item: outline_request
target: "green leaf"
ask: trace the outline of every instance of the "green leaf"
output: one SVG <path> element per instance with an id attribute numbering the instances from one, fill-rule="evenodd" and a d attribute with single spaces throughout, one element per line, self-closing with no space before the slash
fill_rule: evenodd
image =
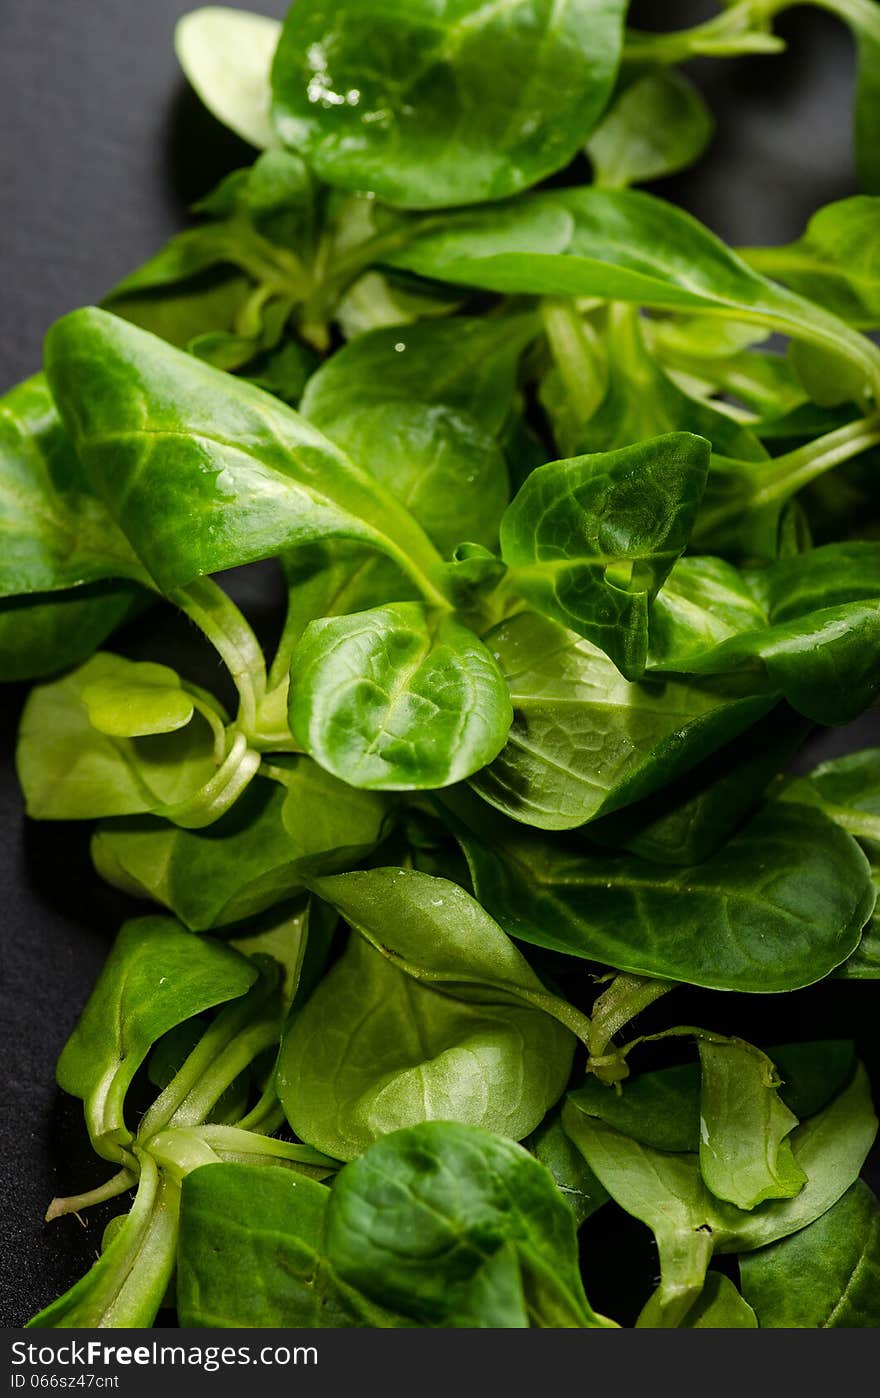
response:
<path id="1" fill-rule="evenodd" d="M 389 554 L 413 577 L 434 567 L 438 557 L 418 526 L 401 506 L 290 408 L 260 390 L 196 360 L 102 310 L 88 309 L 71 313 L 51 329 L 46 344 L 47 373 L 62 415 L 91 481 L 161 588 L 171 592 L 200 576 L 257 559 L 310 540 L 335 537 L 353 538 Z"/>
<path id="2" fill-rule="evenodd" d="M 297 739 L 322 766 L 351 785 L 373 789 L 404 790 L 441 787 L 465 778 L 493 759 L 503 745 L 512 717 L 507 689 L 496 662 L 475 635 L 448 613 L 431 613 L 420 603 L 399 603 L 350 616 L 313 622 L 307 628 L 293 656 L 289 722 Z"/>
<path id="3" fill-rule="evenodd" d="M 685 76 L 675 70 L 658 69 L 638 76 L 621 90 L 587 144 L 586 149 L 593 166 L 595 183 L 600 186 L 619 188 L 664 177 L 693 164 L 709 144 L 714 130 L 714 120 L 699 92 Z"/>
<path id="4" fill-rule="evenodd" d="M 92 839 L 91 854 L 99 873 L 109 882 L 137 897 L 149 898 L 166 906 L 195 932 L 237 923 L 303 891 L 306 869 L 334 870 L 356 864 L 377 844 L 383 832 L 387 807 L 381 797 L 345 786 L 306 759 L 299 759 L 282 785 L 257 778 L 228 812 L 206 830 L 185 830 L 151 817 L 101 824 Z"/>
<path id="5" fill-rule="evenodd" d="M 830 310 L 840 318 L 864 329 L 872 329 L 880 325 L 880 275 L 873 252 L 880 234 L 880 197 L 859 195 L 826 205 L 811 217 L 802 237 L 785 246 L 746 249 L 744 254 L 749 264 Z"/>
<path id="6" fill-rule="evenodd" d="M 662 788 L 750 724 L 773 702 L 764 696 L 748 697 L 734 687 L 674 680 L 629 684 L 603 652 L 545 617 L 523 611 L 490 632 L 484 639 L 505 673 L 515 714 L 505 747 L 491 763 L 471 779 L 472 788 L 493 806 L 525 824 L 545 829 L 572 829 Z"/>
<path id="7" fill-rule="evenodd" d="M 557 1187 L 571 1208 L 578 1228 L 609 1199 L 607 1192 L 592 1172 L 583 1157 L 565 1132 L 557 1109 L 549 1115 L 533 1135 L 523 1142 L 552 1175 Z"/>
<path id="8" fill-rule="evenodd" d="M 137 737 L 173 732 L 189 723 L 195 711 L 192 696 L 184 690 L 179 675 L 168 667 L 150 662 L 131 662 L 117 656 L 117 664 L 107 677 L 87 684 L 80 693 L 93 729 L 112 737 Z"/>
<path id="9" fill-rule="evenodd" d="M 700 1142 L 700 1076 L 698 1064 L 691 1063 L 629 1077 L 622 1082 L 618 1090 L 589 1075 L 581 1087 L 567 1094 L 566 1101 L 582 1115 L 600 1120 L 629 1138 L 659 1151 L 677 1153 L 698 1151 Z M 574 1119 L 568 1109 L 566 1121 Z"/>
<path id="10" fill-rule="evenodd" d="M 137 584 L 108 582 L 86 585 L 66 592 L 40 593 L 0 599 L 0 682 L 39 679 L 86 660 L 107 637 L 126 621 L 140 612 L 147 595 Z"/>
<path id="11" fill-rule="evenodd" d="M 351 1159 L 386 1132 L 429 1119 L 460 1120 L 520 1139 L 535 1128 L 563 1090 L 571 1067 L 574 1038 L 553 1016 L 567 1017 L 567 1005 L 546 992 L 520 953 L 473 899 L 453 883 L 412 871 L 381 869 L 312 880 L 313 887 L 356 929 L 345 952 L 289 1026 L 279 1059 L 278 1092 L 296 1134 L 338 1158 Z"/>
<path id="12" fill-rule="evenodd" d="M 453 829 L 466 851 L 478 899 L 510 936 L 634 973 L 714 988 L 764 993 L 798 988 L 822 978 L 850 955 L 872 910 L 875 896 L 868 864 L 855 842 L 820 814 L 792 805 L 786 817 L 780 807 L 767 807 L 717 853 L 695 867 L 663 866 L 630 856 L 589 853 L 579 844 L 551 843 L 495 818 L 480 828 L 479 814 L 468 808 Z"/>
<path id="13" fill-rule="evenodd" d="M 648 646 L 647 609 L 687 543 L 705 482 L 710 446 L 704 439 L 680 432 L 615 451 L 544 465 L 530 475 L 501 521 L 502 558 L 514 571 L 511 582 L 534 606 L 601 647 L 629 680 L 641 678 Z"/>
<path id="14" fill-rule="evenodd" d="M 498 443 L 471 418 L 444 405 L 425 402 L 390 400 L 352 409 L 331 420 L 322 419 L 318 425 L 351 460 L 370 472 L 385 490 L 404 505 L 443 557 L 449 557 L 463 537 L 491 548 L 497 546 L 500 521 L 509 497 L 509 483 L 503 454 Z"/>
<path id="15" fill-rule="evenodd" d="M 768 1199 L 789 1198 L 797 1194 L 807 1178 L 794 1160 L 790 1137 L 799 1120 L 781 1101 L 778 1090 L 780 1080 L 769 1057 L 743 1040 L 698 1039 L 702 1078 L 701 1109 L 700 1169 L 704 1181 L 714 1196 L 734 1204 L 740 1209 L 751 1210 Z"/>
<path id="16" fill-rule="evenodd" d="M 757 1313 L 761 1328 L 875 1328 L 880 1326 L 880 1205 L 867 1185 L 857 1180 L 832 1208 L 806 1228 L 742 1258 L 740 1263 L 741 1283 L 744 1294 Z"/>
<path id="17" fill-rule="evenodd" d="M 765 682 L 752 685 L 784 694 L 793 707 L 818 723 L 844 723 L 868 708 L 880 689 L 880 632 L 876 599 L 880 594 L 880 553 L 872 542 L 828 546 L 780 560 L 770 568 L 742 576 L 719 560 L 683 559 L 652 607 L 650 670 L 705 675 L 764 670 Z"/>
<path id="18" fill-rule="evenodd" d="M 754 433 L 730 417 L 715 404 L 700 401 L 681 390 L 665 371 L 646 342 L 646 324 L 633 305 L 618 305 L 610 308 L 605 338 L 608 358 L 606 391 L 598 407 L 573 437 L 572 452 L 608 451 L 675 431 L 691 431 L 707 439 L 715 452 L 747 460 L 766 460 L 766 451 Z"/>
<path id="19" fill-rule="evenodd" d="M 248 960 L 220 943 L 197 938 L 171 919 L 149 916 L 124 923 L 84 1010 L 58 1061 L 57 1080 L 61 1088 L 84 1101 L 90 1136 L 96 1152 L 112 1160 L 123 1158 L 121 1150 L 133 1139 L 124 1119 L 124 1102 L 131 1081 L 153 1044 L 168 1030 L 207 1009 L 243 995 L 256 979 L 256 968 Z"/>
<path id="20" fill-rule="evenodd" d="M 701 1111 L 701 1065 L 695 1062 L 629 1077 L 614 1090 L 593 1076 L 587 1078 L 582 1087 L 566 1095 L 581 1114 L 597 1118 L 636 1141 L 663 1152 L 699 1152 L 702 1138 Z M 801 1120 L 819 1113 L 853 1078 L 856 1063 L 853 1042 L 844 1040 L 825 1040 L 777 1045 L 766 1051 L 782 1080 L 778 1091 L 784 1105 Z"/>
<path id="21" fill-rule="evenodd" d="M 565 297 L 597 297 L 676 311 L 713 311 L 737 320 L 762 325 L 821 345 L 857 362 L 877 394 L 880 357 L 868 341 L 825 310 L 757 274 L 687 213 L 645 193 L 585 187 L 541 192 L 505 203 L 413 227 L 413 236 L 404 247 L 387 255 L 388 263 L 429 277 L 504 293 Z"/>
<path id="22" fill-rule="evenodd" d="M 208 6 L 188 13 L 179 20 L 175 32 L 175 51 L 186 76 L 208 109 L 226 126 L 256 147 L 263 148 L 275 143 L 269 114 L 270 99 L 269 74 L 281 27 L 277 20 L 257 14 L 218 6 Z"/>
<path id="23" fill-rule="evenodd" d="M 198 719 L 177 733 L 160 733 L 143 738 L 112 737 L 91 725 L 84 695 L 106 692 L 92 687 L 126 683 L 130 672 L 140 667 L 120 657 L 100 652 L 62 679 L 34 687 L 24 708 L 19 733 L 16 762 L 29 816 L 35 819 L 60 820 L 136 814 L 170 809 L 196 795 L 217 773 L 213 753 L 213 736 L 207 724 Z"/>
<path id="24" fill-rule="evenodd" d="M 97 1261 L 75 1285 L 30 1320 L 27 1328 L 46 1329 L 151 1328 L 173 1275 L 178 1232 L 179 1186 L 157 1167 L 149 1155 L 141 1156 L 138 1191 L 130 1213 L 112 1221 L 117 1226 Z"/>
<path id="25" fill-rule="evenodd" d="M 736 1289 L 733 1283 L 722 1272 L 708 1271 L 701 1295 L 689 1309 L 679 1328 L 710 1328 L 715 1329 L 758 1328 L 758 1321 L 753 1310 Z"/>
<path id="26" fill-rule="evenodd" d="M 667 787 L 646 798 L 600 819 L 585 832 L 590 840 L 613 849 L 621 848 L 657 863 L 698 864 L 717 851 L 738 827 L 756 810 L 771 780 L 783 770 L 796 754 L 812 728 L 805 720 L 795 718 L 787 705 L 778 705 L 767 715 Z"/>
<path id="27" fill-rule="evenodd" d="M 579 1110 L 570 1098 L 563 1111 L 564 1126 L 612 1197 L 628 1212 L 652 1228 L 660 1255 L 661 1283 L 640 1317 L 639 1325 L 667 1326 L 680 1324 L 701 1293 L 711 1254 L 748 1251 L 797 1232 L 830 1209 L 856 1178 L 877 1130 L 864 1069 L 859 1069 L 853 1081 L 831 1104 L 792 1134 L 795 1158 L 807 1177 L 800 1194 L 788 1200 L 768 1200 L 750 1213 L 713 1199 L 701 1179 L 698 1155 L 689 1153 L 670 1154 L 644 1145 Z"/>
<path id="28" fill-rule="evenodd" d="M 428 1120 L 458 1120 L 520 1139 L 534 1129 L 564 1089 L 571 1066 L 573 1039 L 542 1011 L 513 1006 L 502 996 L 500 1004 L 464 993 L 438 992 L 414 980 L 356 935 L 286 1032 L 279 1061 L 277 1091 L 296 1135 L 339 1159 L 352 1159 L 387 1132 Z"/>
<path id="29" fill-rule="evenodd" d="M 808 776 L 790 779 L 779 793 L 779 799 L 816 806 L 843 828 L 868 843 L 869 849 L 880 844 L 880 748 L 867 748 L 818 765 Z"/>
<path id="30" fill-rule="evenodd" d="M 333 425 L 355 411 L 395 402 L 442 405 L 476 421 L 491 436 L 499 434 L 512 408 L 518 362 L 524 348 L 539 332 L 539 321 L 534 314 L 489 318 L 455 316 L 438 320 L 380 329 L 359 336 L 327 359 L 309 381 L 301 405 L 302 413 L 330 436 Z"/>
<path id="31" fill-rule="evenodd" d="M 337 1281 L 324 1256 L 324 1227 L 330 1192 L 325 1186 L 291 1170 L 270 1166 L 237 1163 L 204 1166 L 187 1175 L 182 1191 L 176 1298 L 180 1324 L 200 1328 L 290 1327 L 333 1328 L 383 1324 L 376 1311 Z"/>
<path id="32" fill-rule="evenodd" d="M 341 1173 L 332 1192 L 328 1211 L 327 1240 L 330 1259 L 340 1277 L 376 1302 L 387 1304 L 424 1326 L 580 1328 L 612 1324 L 592 1311 L 580 1281 L 574 1219 L 547 1170 L 520 1147 L 482 1130 L 448 1122 L 432 1122 L 397 1132 L 379 1142 Z M 500 1283 L 497 1270 L 508 1273 L 504 1305 L 497 1305 Z M 493 1292 L 497 1304 L 486 1305 Z"/>
<path id="33" fill-rule="evenodd" d="M 91 491 L 73 447 L 59 419 L 45 378 L 41 373 L 14 387 L 0 399 L 0 597 L 31 592 L 49 592 L 109 578 L 145 579 L 144 572 L 100 500 Z"/>
<path id="34" fill-rule="evenodd" d="M 329 184 L 353 191 L 370 190 L 392 203 L 420 209 L 499 199 L 521 190 L 568 164 L 592 129 L 613 88 L 622 43 L 623 0 L 579 0 L 561 8 L 547 0 L 513 0 L 502 6 L 487 6 L 475 0 L 388 0 L 380 11 L 366 9 L 360 0 L 338 0 L 330 10 L 316 0 L 300 0 L 285 21 L 272 70 L 274 125 L 284 143 L 306 155 L 320 177 Z"/>

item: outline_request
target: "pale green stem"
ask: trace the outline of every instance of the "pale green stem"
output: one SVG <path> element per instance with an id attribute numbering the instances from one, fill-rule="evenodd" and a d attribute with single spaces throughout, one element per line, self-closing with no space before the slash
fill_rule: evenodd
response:
<path id="1" fill-rule="evenodd" d="M 259 1156 L 268 1157 L 333 1173 L 340 1168 L 340 1162 L 307 1145 L 296 1142 L 285 1141 L 238 1126 L 216 1124 L 208 1124 L 198 1128 L 198 1136 L 216 1152 L 224 1156 Z"/>
<path id="2" fill-rule="evenodd" d="M 259 1020 L 243 1029 L 202 1075 L 169 1119 L 169 1127 L 190 1126 L 202 1123 L 225 1091 L 261 1052 L 276 1045 L 279 1037 L 279 1025 L 275 1022 Z"/>
<path id="3" fill-rule="evenodd" d="M 810 482 L 842 463 L 880 443 L 880 417 L 856 420 L 801 447 L 760 465 L 761 478 L 767 482 L 759 487 L 753 497 L 754 506 L 760 506 L 785 501 Z"/>
<path id="4" fill-rule="evenodd" d="M 177 825 L 189 829 L 200 829 L 214 822 L 232 806 L 258 771 L 261 761 L 259 753 L 250 749 L 243 733 L 236 733 L 228 755 L 214 776 L 192 796 L 179 803 L 161 808 L 161 813 Z"/>
<path id="5" fill-rule="evenodd" d="M 149 1140 L 149 1153 L 163 1170 L 167 1171 L 179 1185 L 188 1173 L 202 1165 L 220 1163 L 220 1158 L 197 1131 L 175 1128 L 159 1132 Z"/>
<path id="6" fill-rule="evenodd" d="M 266 304 L 275 293 L 275 288 L 271 285 L 264 282 L 257 286 L 238 311 L 235 322 L 235 331 L 240 337 L 252 340 L 259 336 L 262 326 L 262 313 Z"/>
<path id="7" fill-rule="evenodd" d="M 259 1099 L 248 1114 L 237 1123 L 238 1129 L 268 1133 L 278 1129 L 283 1125 L 286 1119 L 275 1089 L 274 1074 L 272 1074 Z"/>
<path id="8" fill-rule="evenodd" d="M 240 722 L 244 730 L 249 731 L 256 727 L 258 705 L 265 695 L 266 675 L 264 656 L 252 629 L 238 608 L 221 588 L 209 577 L 202 577 L 171 593 L 170 598 L 203 632 L 221 656 L 238 690 L 241 706 Z"/>
<path id="9" fill-rule="evenodd" d="M 78 1213 L 82 1210 L 107 1201 L 136 1186 L 138 1175 L 131 1169 L 123 1168 L 103 1184 L 90 1191 L 71 1196 L 53 1198 L 45 1215 L 45 1221 L 50 1222 L 56 1218 L 73 1213 Z"/>
<path id="10" fill-rule="evenodd" d="M 214 737 L 214 759 L 218 766 L 222 764 L 226 756 L 227 731 L 223 720 L 213 707 L 184 684 L 184 688 L 192 700 L 194 708 L 208 722 Z"/>
<path id="11" fill-rule="evenodd" d="M 248 995 L 228 1006 L 220 1013 L 193 1049 L 175 1076 L 141 1119 L 137 1135 L 142 1144 L 168 1125 L 177 1110 L 218 1058 L 255 1016 L 260 1015 L 262 1002 L 255 996 L 253 987 Z M 264 998 L 270 993 L 267 985 Z"/>
<path id="12" fill-rule="evenodd" d="M 568 400 L 579 422 L 586 423 L 593 415 L 602 400 L 605 389 L 605 370 L 598 338 L 593 330 L 584 320 L 571 299 L 544 298 L 541 303 L 541 316 L 554 361 L 563 383 Z"/>
<path id="13" fill-rule="evenodd" d="M 698 55 L 729 56 L 752 53 L 777 53 L 785 46 L 779 38 L 754 27 L 767 22 L 775 10 L 784 6 L 763 0 L 742 0 L 717 16 L 685 30 L 662 32 L 627 31 L 623 56 L 624 62 L 675 65 Z"/>
<path id="14" fill-rule="evenodd" d="M 628 973 L 618 973 L 609 986 L 595 1001 L 592 1010 L 592 1031 L 587 1045 L 590 1053 L 588 1069 L 604 1081 L 614 1084 L 629 1074 L 625 1062 L 627 1049 L 609 1050 L 612 1039 L 623 1027 L 654 1002 L 677 986 L 677 982 L 643 977 Z"/>
<path id="15" fill-rule="evenodd" d="M 618 973 L 607 988 L 594 1002 L 592 1014 L 592 1032 L 589 1046 L 592 1053 L 599 1055 L 604 1054 L 613 1037 L 628 1023 L 650 1005 L 677 986 L 679 982 L 643 977 L 629 973 Z"/>

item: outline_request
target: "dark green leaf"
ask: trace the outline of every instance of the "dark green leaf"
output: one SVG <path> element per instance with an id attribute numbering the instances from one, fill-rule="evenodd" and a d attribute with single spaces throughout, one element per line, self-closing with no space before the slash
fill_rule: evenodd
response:
<path id="1" fill-rule="evenodd" d="M 549 1115 L 533 1135 L 523 1143 L 550 1172 L 559 1190 L 571 1208 L 578 1227 L 608 1200 L 609 1196 L 565 1132 L 557 1109 Z"/>
<path id="2" fill-rule="evenodd" d="M 631 972 L 715 988 L 763 993 L 797 988 L 822 978 L 850 955 L 872 910 L 875 896 L 869 866 L 855 842 L 818 812 L 790 806 L 791 815 L 780 817 L 783 807 L 768 807 L 703 864 L 687 868 L 655 864 L 633 857 L 586 852 L 581 846 L 552 843 L 495 819 L 484 827 L 455 824 L 454 829 L 468 856 L 477 896 L 510 936 Z M 481 817 L 467 808 L 464 821 L 476 822 Z"/>
<path id="3" fill-rule="evenodd" d="M 458 215 L 415 231 L 407 246 L 388 255 L 387 261 L 425 276 L 505 293 L 566 297 L 595 297 L 678 311 L 712 310 L 820 344 L 862 365 L 864 375 L 877 389 L 880 358 L 875 348 L 830 313 L 758 275 L 687 213 L 644 193 L 584 187 L 531 194 L 516 201 Z"/>
<path id="4" fill-rule="evenodd" d="M 109 578 L 145 579 L 143 571 L 103 504 L 91 491 L 72 445 L 58 417 L 45 377 L 39 374 L 12 389 L 0 401 L 0 597 L 24 593 L 48 592 Z"/>
<path id="5" fill-rule="evenodd" d="M 179 1321 L 184 1326 L 215 1328 L 278 1327 L 334 1328 L 394 1323 L 337 1281 L 324 1256 L 324 1224 L 330 1192 L 325 1186 L 289 1169 L 242 1164 L 208 1165 L 189 1174 L 183 1185 L 176 1292 Z"/>
<path id="6" fill-rule="evenodd" d="M 136 583 L 108 582 L 88 585 L 65 592 L 35 593 L 25 596 L 0 599 L 0 681 L 16 681 L 41 678 L 86 660 L 111 633 L 141 610 L 147 595 Z"/>
<path id="7" fill-rule="evenodd" d="M 473 0 L 388 0 L 380 11 L 366 9 L 360 0 L 338 0 L 331 9 L 315 0 L 299 0 L 286 19 L 272 69 L 273 124 L 286 145 L 305 153 L 323 181 L 352 191 L 371 190 L 392 203 L 421 209 L 498 199 L 527 187 L 567 164 L 592 129 L 611 92 L 620 56 L 625 0 L 578 0 L 561 8 L 548 0 L 512 0 L 501 7 Z"/>
<path id="8" fill-rule="evenodd" d="M 582 1087 L 567 1095 L 581 1113 L 599 1119 L 634 1140 L 663 1152 L 698 1152 L 701 1142 L 701 1073 L 697 1062 L 632 1076 L 621 1083 L 619 1092 L 589 1076 Z M 856 1065 L 852 1041 L 824 1040 L 815 1042 L 778 1045 L 766 1051 L 780 1073 L 779 1095 L 787 1108 L 802 1120 L 822 1110 L 852 1079 Z"/>
<path id="9" fill-rule="evenodd" d="M 330 1199 L 327 1233 L 329 1258 L 341 1277 L 373 1300 L 391 1305 L 421 1326 L 579 1328 L 612 1324 L 591 1311 L 580 1278 L 573 1216 L 545 1168 L 520 1147 L 477 1128 L 434 1121 L 396 1133 L 378 1143 L 340 1174 Z M 492 1268 L 508 1273 L 504 1304 L 498 1304 L 500 1278 L 485 1275 Z"/>
<path id="10" fill-rule="evenodd" d="M 866 1184 L 858 1180 L 829 1211 L 802 1230 L 742 1258 L 740 1265 L 743 1293 L 756 1311 L 762 1328 L 877 1328 L 880 1324 L 880 1204 Z"/>
<path id="11" fill-rule="evenodd" d="M 502 558 L 514 571 L 510 583 L 537 608 L 604 649 L 627 679 L 639 679 L 644 670 L 648 644 L 647 609 L 688 540 L 705 482 L 710 446 L 704 439 L 679 432 L 619 450 L 544 465 L 530 475 L 501 520 Z"/>
<path id="12" fill-rule="evenodd" d="M 586 833 L 592 841 L 662 863 L 697 864 L 712 855 L 758 806 L 771 780 L 790 763 L 812 728 L 805 720 L 795 718 L 787 705 L 781 705 L 718 751 L 710 755 L 671 785 L 594 823 Z"/>
<path id="13" fill-rule="evenodd" d="M 797 1232 L 831 1208 L 857 1176 L 877 1129 L 866 1077 L 861 1067 L 851 1085 L 820 1113 L 793 1132 L 792 1144 L 797 1162 L 807 1176 L 805 1185 L 793 1199 L 767 1201 L 749 1213 L 713 1199 L 701 1179 L 698 1156 L 690 1153 L 669 1154 L 644 1145 L 579 1110 L 573 1100 L 567 1101 L 563 1114 L 564 1126 L 615 1201 L 653 1230 L 661 1257 L 661 1284 L 640 1317 L 639 1325 L 678 1325 L 701 1293 L 711 1254 L 749 1251 Z"/>

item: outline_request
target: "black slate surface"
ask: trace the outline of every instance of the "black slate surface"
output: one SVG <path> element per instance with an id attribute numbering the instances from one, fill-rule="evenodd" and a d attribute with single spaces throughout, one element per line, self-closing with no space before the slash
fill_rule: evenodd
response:
<path id="1" fill-rule="evenodd" d="M 213 121 L 182 82 L 170 44 L 174 21 L 191 6 L 179 0 L 6 0 L 0 62 L 0 391 L 39 367 L 42 334 L 53 318 L 97 298 L 185 223 L 187 206 L 252 152 Z M 25 823 L 12 764 L 15 730 L 25 688 L 0 689 L 0 1052 L 3 1088 L 0 1116 L 0 1321 L 16 1326 L 75 1280 L 96 1254 L 104 1220 L 98 1212 L 45 1227 L 40 1220 L 52 1194 L 88 1188 L 106 1175 L 85 1144 L 80 1108 L 53 1087 L 53 1063 L 101 967 L 111 936 L 132 905 L 91 872 L 86 828 Z M 695 170 L 657 186 L 732 242 L 782 241 L 797 235 L 814 206 L 854 191 L 848 131 L 853 58 L 847 34 L 829 15 L 798 9 L 779 25 L 792 44 L 788 56 L 693 66 L 719 119 L 716 145 Z M 830 985 L 790 997 L 712 997 L 707 1017 L 718 1030 L 730 1027 L 769 1043 L 791 1035 L 857 1033 L 877 1075 L 877 1044 L 871 1017 L 875 987 Z M 114 640 L 114 647 L 137 658 L 185 658 L 190 678 L 216 684 L 219 672 L 214 658 L 170 612 L 159 609 Z M 633 21 L 647 28 L 689 23 L 716 8 L 690 0 L 646 0 L 633 6 Z M 240 577 L 236 594 L 271 631 L 276 583 L 265 568 Z M 812 745 L 815 758 L 880 739 L 880 719 L 876 714 L 853 728 L 823 735 Z M 590 1241 L 594 1275 L 620 1254 L 622 1236 L 598 1215 Z M 707 997 L 684 991 L 678 1011 L 684 1021 L 698 1019 Z M 606 1298 L 594 1287 L 593 1301 L 622 1316 L 611 1280 L 605 1280 Z M 239 7 L 281 15 L 280 0 L 255 5 L 238 0 Z"/>

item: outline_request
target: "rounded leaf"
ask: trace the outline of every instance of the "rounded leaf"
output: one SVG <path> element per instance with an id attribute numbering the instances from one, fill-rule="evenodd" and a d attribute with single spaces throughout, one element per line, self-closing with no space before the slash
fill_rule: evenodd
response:
<path id="1" fill-rule="evenodd" d="M 503 746 L 512 718 L 510 698 L 500 669 L 479 638 L 449 614 L 431 612 L 419 603 L 401 603 L 310 623 L 296 649 L 292 664 L 290 723 L 296 737 L 321 766 L 351 785 L 370 789 L 405 790 L 442 787 L 465 779 L 494 758 Z"/>
<path id="2" fill-rule="evenodd" d="M 572 0 L 562 7 L 553 0 L 509 0 L 501 5 L 475 0 L 386 0 L 378 9 L 372 0 L 297 0 L 285 21 L 272 70 L 273 119 L 283 143 L 305 154 L 323 181 L 344 189 L 373 191 L 390 202 L 413 208 L 442 207 L 497 199 L 518 192 L 566 165 L 587 137 L 610 96 L 620 57 L 624 0 Z"/>
<path id="3" fill-rule="evenodd" d="M 270 97 L 269 73 L 281 26 L 274 18 L 220 6 L 207 6 L 188 13 L 180 19 L 175 32 L 175 50 L 184 73 L 204 104 L 218 120 L 252 145 L 262 149 L 275 143 L 275 138 L 269 115 Z"/>

